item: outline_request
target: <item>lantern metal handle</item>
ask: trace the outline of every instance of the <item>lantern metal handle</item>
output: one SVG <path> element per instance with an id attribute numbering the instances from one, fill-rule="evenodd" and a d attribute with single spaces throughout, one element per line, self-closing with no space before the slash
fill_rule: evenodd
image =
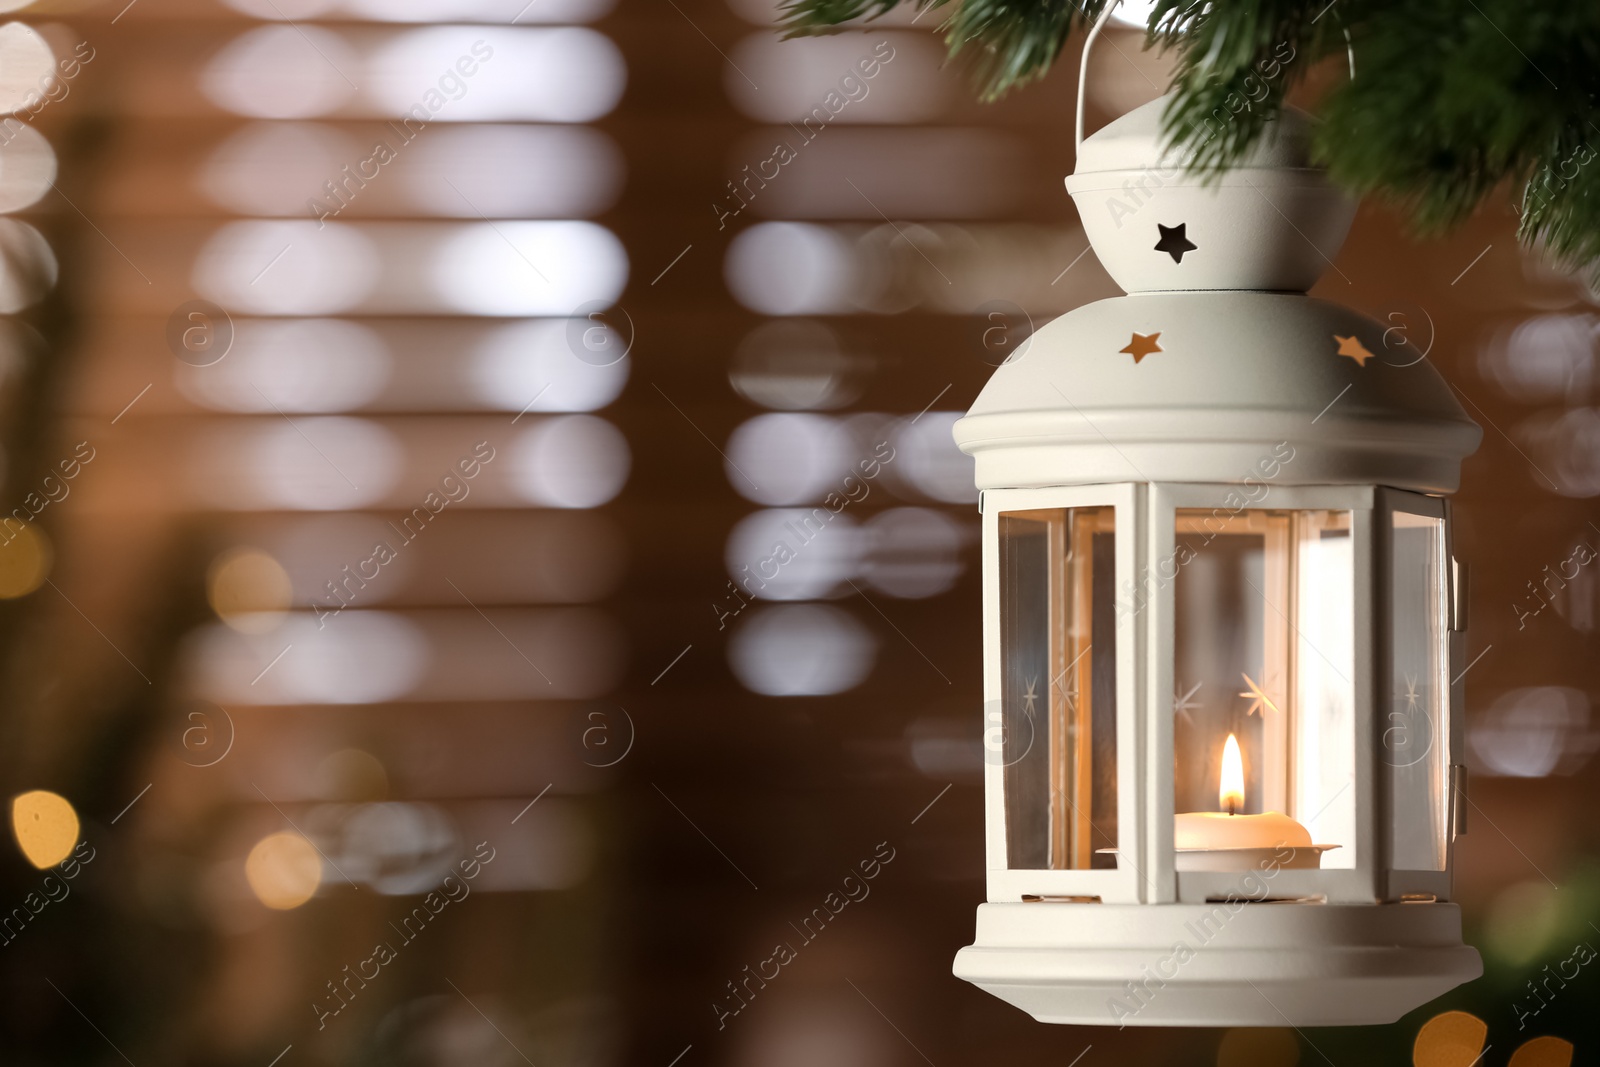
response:
<path id="1" fill-rule="evenodd" d="M 1088 64 L 1090 50 L 1116 7 L 1120 5 L 1123 0 L 1109 0 L 1097 17 L 1086 38 L 1079 71 L 1075 131 L 1075 152 L 1080 152 L 1085 138 L 1085 111 Z M 1346 41 L 1348 66 L 1350 80 L 1354 82 L 1356 75 L 1356 65 L 1352 39 L 1348 27 L 1344 27 L 1343 34 Z"/>
<path id="2" fill-rule="evenodd" d="M 1108 0 L 1087 35 L 1080 65 L 1076 106 L 1076 129 L 1075 152 L 1080 152 L 1085 136 L 1085 108 L 1088 62 L 1090 50 L 1100 34 L 1114 9 L 1120 4 L 1122 0 Z"/>

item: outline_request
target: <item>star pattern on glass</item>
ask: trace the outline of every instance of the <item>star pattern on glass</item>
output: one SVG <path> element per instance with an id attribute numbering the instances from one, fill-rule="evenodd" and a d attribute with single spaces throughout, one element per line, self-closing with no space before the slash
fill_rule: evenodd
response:
<path id="1" fill-rule="evenodd" d="M 1364 367 L 1367 361 L 1373 358 L 1373 354 L 1362 344 L 1358 337 L 1353 335 L 1348 337 L 1335 334 L 1334 339 L 1338 344 L 1337 354 L 1355 360 L 1359 366 Z"/>
<path id="2" fill-rule="evenodd" d="M 1186 238 L 1186 222 L 1173 228 L 1158 224 L 1160 239 L 1153 250 L 1169 253 L 1175 263 L 1181 263 L 1185 252 L 1196 250 L 1198 246 Z"/>
<path id="3" fill-rule="evenodd" d="M 1032 719 L 1036 714 L 1036 702 L 1038 698 L 1037 687 L 1038 677 L 1029 678 L 1025 691 L 1022 696 L 1024 714 Z"/>
<path id="4" fill-rule="evenodd" d="M 1203 683 L 1197 683 L 1186 692 L 1179 696 L 1175 691 L 1174 704 L 1174 710 L 1175 714 L 1183 717 L 1186 722 L 1193 723 L 1191 711 L 1201 708 L 1201 704 L 1193 699 Z"/>
<path id="5" fill-rule="evenodd" d="M 1406 712 L 1415 713 L 1419 708 L 1421 697 L 1417 689 L 1417 677 L 1408 673 L 1406 677 L 1406 691 L 1402 694 L 1398 694 L 1406 701 Z"/>
<path id="6" fill-rule="evenodd" d="M 1077 666 L 1092 649 L 1092 642 L 1084 648 L 1053 680 L 1052 685 L 1060 689 L 1064 703 L 1069 711 L 1076 711 L 1077 705 L 1076 701 L 1081 677 Z"/>
<path id="7" fill-rule="evenodd" d="M 1237 695 L 1252 701 L 1246 711 L 1246 715 L 1261 714 L 1265 719 L 1265 710 L 1270 708 L 1274 713 L 1280 713 L 1280 709 L 1276 705 L 1257 683 L 1246 673 L 1241 672 L 1244 682 L 1247 687 L 1246 691 L 1242 691 Z"/>
<path id="8" fill-rule="evenodd" d="M 1161 333 L 1158 331 L 1149 335 L 1144 335 L 1133 333 L 1129 344 L 1118 351 L 1133 355 L 1136 365 L 1146 356 L 1156 352 L 1161 352 L 1165 350 L 1157 343 Z"/>

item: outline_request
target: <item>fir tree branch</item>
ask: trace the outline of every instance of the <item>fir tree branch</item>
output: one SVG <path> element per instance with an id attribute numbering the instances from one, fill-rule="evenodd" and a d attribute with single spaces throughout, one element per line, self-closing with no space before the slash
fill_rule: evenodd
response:
<path id="1" fill-rule="evenodd" d="M 1192 171 L 1211 172 L 1241 161 L 1280 113 L 1287 94 L 1319 64 L 1354 56 L 1356 75 L 1326 94 L 1312 150 L 1334 180 L 1356 194 L 1372 194 L 1401 206 L 1422 231 L 1437 231 L 1458 223 L 1504 186 L 1512 186 L 1522 239 L 1600 280 L 1600 12 L 1593 0 L 1311 0 L 1158 0 L 1147 29 L 1147 47 L 1176 50 L 1178 62 L 1163 126 L 1172 146 L 1184 149 Z M 942 26 L 949 55 L 971 60 L 980 97 L 992 100 L 1047 73 L 1073 32 L 1094 22 L 1107 0 L 814 0 L 788 0 L 783 10 L 789 36 L 826 32 L 857 19 L 877 17 L 906 2 L 920 9 L 949 8 Z"/>
<path id="2" fill-rule="evenodd" d="M 831 33 L 849 23 L 876 18 L 899 6 L 902 0 L 785 0 L 780 6 L 780 20 L 785 29 L 785 38 Z M 903 0 L 921 10 L 944 5 L 949 0 Z"/>
<path id="3" fill-rule="evenodd" d="M 903 4 L 924 10 L 954 6 L 941 25 L 950 58 L 966 60 L 973 71 L 980 98 L 994 101 L 1010 90 L 1044 76 L 1055 62 L 1073 29 L 1091 25 L 1108 0 L 957 0 L 785 0 L 780 9 L 785 37 L 808 36 L 834 32 L 847 24 L 878 17 Z"/>

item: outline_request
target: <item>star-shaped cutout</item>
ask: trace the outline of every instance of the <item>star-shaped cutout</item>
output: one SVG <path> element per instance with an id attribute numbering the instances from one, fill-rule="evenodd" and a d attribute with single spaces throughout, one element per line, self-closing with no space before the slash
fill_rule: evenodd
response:
<path id="1" fill-rule="evenodd" d="M 1118 351 L 1133 355 L 1136 364 L 1149 354 L 1164 351 L 1157 342 L 1160 335 L 1159 331 L 1149 335 L 1141 335 L 1133 332 L 1129 345 Z"/>
<path id="2" fill-rule="evenodd" d="M 1356 336 L 1345 337 L 1335 334 L 1334 338 L 1338 343 L 1338 355 L 1351 358 L 1357 362 L 1358 366 L 1364 367 L 1367 360 L 1373 358 L 1373 354 L 1367 349 Z"/>
<path id="3" fill-rule="evenodd" d="M 1160 237 L 1153 250 L 1169 253 L 1175 263 L 1181 263 L 1184 252 L 1196 250 L 1197 246 L 1186 238 L 1186 223 L 1173 227 L 1168 227 L 1157 223 Z"/>

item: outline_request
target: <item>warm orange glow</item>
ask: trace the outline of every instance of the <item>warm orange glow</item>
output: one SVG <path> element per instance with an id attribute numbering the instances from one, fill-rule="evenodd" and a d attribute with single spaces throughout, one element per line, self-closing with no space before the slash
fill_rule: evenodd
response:
<path id="1" fill-rule="evenodd" d="M 36 868 L 44 869 L 62 862 L 70 855 L 79 840 L 80 826 L 79 820 L 70 802 L 52 791 L 35 790 L 17 796 L 12 803 L 12 825 L 17 842 L 26 857 Z"/>
<path id="2" fill-rule="evenodd" d="M 1412 1061 L 1415 1067 L 1470 1067 L 1482 1058 L 1487 1032 L 1487 1024 L 1472 1014 L 1460 1011 L 1448 1011 L 1435 1016 L 1421 1027 L 1414 1042 Z"/>
<path id="3" fill-rule="evenodd" d="M 0 541 L 0 599 L 18 598 L 34 591 L 44 583 L 50 573 L 53 554 L 49 540 L 40 528 L 31 524 L 22 527 L 7 535 L 11 539 Z"/>
<path id="4" fill-rule="evenodd" d="M 264 633 L 273 629 L 285 618 L 293 600 L 293 583 L 280 563 L 270 555 L 258 549 L 239 546 L 228 551 L 212 562 L 207 578 L 209 601 L 221 620 L 233 629 L 246 633 Z"/>
<path id="5" fill-rule="evenodd" d="M 1244 806 L 1244 778 L 1241 751 L 1236 737 L 1230 733 L 1224 747 L 1220 776 L 1219 807 L 1231 815 Z"/>
<path id="6" fill-rule="evenodd" d="M 1513 1054 L 1507 1067 L 1570 1067 L 1574 1057 L 1574 1047 L 1572 1043 L 1554 1036 L 1540 1036 L 1532 1039 L 1520 1046 Z"/>
<path id="7" fill-rule="evenodd" d="M 1217 1054 L 1217 1067 L 1294 1067 L 1300 1060 L 1299 1043 L 1293 1030 L 1286 1028 L 1250 1028 L 1231 1028 L 1224 1033 Z"/>
<path id="8" fill-rule="evenodd" d="M 310 900 L 320 886 L 322 871 L 321 857 L 313 844 L 298 833 L 284 830 L 265 837 L 252 848 L 245 862 L 245 874 L 251 888 L 264 905 L 275 910 L 292 910 Z"/>

